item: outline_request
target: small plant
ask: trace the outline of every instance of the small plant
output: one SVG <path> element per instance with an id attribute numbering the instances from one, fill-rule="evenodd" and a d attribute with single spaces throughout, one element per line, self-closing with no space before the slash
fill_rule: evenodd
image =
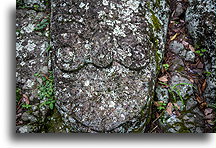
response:
<path id="1" fill-rule="evenodd" d="M 157 103 L 158 103 L 157 109 L 160 110 L 160 111 L 165 109 L 167 105 L 166 103 L 158 101 Z"/>
<path id="2" fill-rule="evenodd" d="M 184 85 L 186 85 L 194 87 L 192 84 L 186 83 L 179 83 L 172 86 L 162 82 L 159 82 L 159 83 L 168 87 L 168 92 L 170 93 L 172 98 L 173 98 L 176 103 L 177 100 L 176 95 L 176 93 L 178 97 L 179 95 L 179 97 L 182 102 L 183 104 L 184 102 L 184 101 L 182 97 L 180 91 L 181 93 L 180 89 L 177 88 L 177 86 Z"/>
<path id="3" fill-rule="evenodd" d="M 40 23 L 36 25 L 35 30 L 38 31 L 42 31 L 46 28 L 49 23 L 49 20 L 47 19 L 43 19 Z"/>
<path id="4" fill-rule="evenodd" d="M 22 97 L 21 93 L 21 89 L 17 88 L 16 91 L 16 103 L 18 103 Z"/>
<path id="5" fill-rule="evenodd" d="M 205 73 L 207 77 L 208 76 L 212 75 L 212 72 L 206 71 L 204 71 L 204 75 Z"/>
<path id="6" fill-rule="evenodd" d="M 203 56 L 204 54 L 207 50 L 205 49 L 199 49 L 201 50 L 197 50 L 194 52 L 200 56 Z"/>
<path id="7" fill-rule="evenodd" d="M 40 107 L 44 105 L 49 105 L 49 108 L 52 109 L 54 108 L 54 102 L 55 104 L 54 95 L 54 88 L 53 81 L 54 83 L 53 73 L 51 72 L 49 72 L 49 76 L 47 76 L 44 74 L 36 73 L 35 75 L 36 77 L 40 77 L 42 80 L 42 84 L 38 86 L 39 91 L 39 95 L 38 93 L 40 99 L 43 100 L 47 100 L 45 101 L 41 104 L 40 103 Z"/>
<path id="8" fill-rule="evenodd" d="M 216 104 L 208 104 L 208 108 L 209 107 L 213 109 L 216 109 Z"/>
<path id="9" fill-rule="evenodd" d="M 168 70 L 170 66 L 169 64 L 165 64 L 161 65 L 166 69 L 164 70 Z"/>
<path id="10" fill-rule="evenodd" d="M 22 108 L 26 108 L 27 109 L 31 108 L 32 105 L 25 103 L 27 104 L 23 104 L 22 107 Z"/>

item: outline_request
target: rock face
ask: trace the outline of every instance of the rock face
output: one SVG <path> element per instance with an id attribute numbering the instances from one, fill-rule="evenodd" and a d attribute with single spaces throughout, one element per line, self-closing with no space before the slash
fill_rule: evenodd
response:
<path id="1" fill-rule="evenodd" d="M 149 118 L 151 99 L 153 96 L 155 82 L 163 53 L 165 42 L 169 12 L 166 1 L 120 0 L 122 1 L 112 0 L 93 0 L 89 1 L 67 0 L 60 0 L 58 1 L 52 1 L 51 36 L 53 42 L 54 56 L 54 69 L 56 96 L 57 100 L 56 106 L 61 114 L 66 125 L 70 127 L 69 132 L 130 132 L 143 131 Z"/>
<path id="2" fill-rule="evenodd" d="M 181 75 L 181 74 L 177 72 L 173 72 L 170 82 L 170 86 L 169 91 L 165 88 L 158 87 L 156 93 L 156 95 L 159 101 L 163 101 L 164 103 L 168 103 L 167 99 L 168 97 L 171 101 L 167 106 L 166 110 L 162 113 L 161 117 L 159 120 L 159 124 L 163 129 L 165 133 L 203 133 L 204 131 L 204 114 L 199 110 L 197 101 L 196 100 L 194 94 L 193 86 L 191 82 L 186 78 L 182 76 Z M 163 98 L 162 99 L 161 94 L 164 94 Z M 171 91 L 173 92 L 171 93 L 167 93 Z M 181 95 L 181 100 L 180 98 Z"/>
<path id="3" fill-rule="evenodd" d="M 207 80 L 207 84 L 208 84 L 204 95 L 208 102 L 209 103 L 214 103 L 215 101 L 216 91 L 215 93 L 216 85 L 216 76 L 215 72 L 216 68 L 215 64 L 216 60 L 215 55 L 216 42 L 215 38 L 216 34 L 215 26 L 216 28 L 215 17 L 216 13 L 215 8 L 215 0 L 190 0 L 189 3 L 190 5 L 187 10 L 186 15 L 187 28 L 191 36 L 194 40 L 194 43 L 200 47 L 200 48 L 204 48 L 208 50 L 207 51 L 204 56 L 205 66 L 206 71 L 212 73 L 208 76 Z"/>
<path id="4" fill-rule="evenodd" d="M 49 55 L 46 49 L 50 46 L 49 43 L 49 29 L 47 24 L 39 30 L 37 30 L 38 26 L 42 26 L 39 24 L 44 20 L 48 20 L 48 15 L 43 11 L 35 11 L 32 5 L 28 5 L 30 1 L 23 1 L 19 0 L 21 1 L 17 1 L 17 5 L 18 9 L 16 11 L 16 88 L 22 92 L 28 99 L 30 103 L 29 107 L 34 105 L 32 104 L 40 104 L 42 100 L 38 96 L 38 86 L 40 86 L 40 80 L 34 76 L 35 73 L 39 73 L 48 74 L 48 69 Z M 45 110 L 43 113 L 39 112 L 37 116 L 33 114 L 40 111 L 37 108 L 37 111 L 34 111 L 29 114 L 25 111 L 20 119 L 26 123 L 25 126 L 17 127 L 17 132 L 25 133 L 26 132 L 37 132 L 39 128 L 40 128 L 36 122 L 40 122 L 36 120 L 45 118 Z M 41 1 L 37 0 L 36 2 L 42 5 Z M 46 8 L 43 2 L 43 8 Z M 27 124 L 32 124 L 30 125 L 27 126 Z"/>

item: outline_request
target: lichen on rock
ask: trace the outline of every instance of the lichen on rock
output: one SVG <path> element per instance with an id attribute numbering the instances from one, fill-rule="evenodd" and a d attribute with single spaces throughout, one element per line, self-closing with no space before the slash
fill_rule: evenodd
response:
<path id="1" fill-rule="evenodd" d="M 215 72 L 216 68 L 215 64 L 216 62 L 215 54 L 216 48 L 216 38 L 215 40 L 216 32 L 216 27 L 215 18 L 216 14 L 215 7 L 215 1 L 213 0 L 190 0 L 189 3 L 190 4 L 187 10 L 185 18 L 186 20 L 188 30 L 192 38 L 193 38 L 194 44 L 198 46 L 207 50 L 208 51 L 204 54 L 205 64 L 205 70 L 210 73 L 212 74 L 207 77 L 207 87 L 204 95 L 207 100 L 208 103 L 215 103 L 215 99 L 216 93 L 215 91 L 216 87 L 216 76 Z"/>
<path id="2" fill-rule="evenodd" d="M 165 1 L 158 1 L 124 0 L 120 1 L 112 0 L 94 0 L 88 1 L 66 0 L 52 1 L 51 36 L 53 43 L 53 48 L 55 51 L 55 69 L 54 69 L 57 104 L 57 108 L 63 117 L 64 122 L 71 127 L 70 132 L 132 132 L 141 127 L 144 129 L 146 124 L 149 120 L 149 106 L 153 94 L 155 79 L 157 75 L 161 60 L 156 61 L 156 56 L 159 51 L 163 55 L 169 12 L 169 10 Z M 132 124 L 130 128 L 127 123 Z"/>

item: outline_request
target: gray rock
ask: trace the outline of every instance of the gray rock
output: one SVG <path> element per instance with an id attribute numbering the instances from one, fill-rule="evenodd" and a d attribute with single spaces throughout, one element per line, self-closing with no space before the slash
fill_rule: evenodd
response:
<path id="1" fill-rule="evenodd" d="M 18 6 L 16 13 L 16 87 L 21 89 L 22 93 L 26 95 L 31 103 L 33 112 L 26 112 L 22 114 L 21 119 L 26 125 L 19 128 L 18 132 L 22 133 L 26 133 L 35 132 L 40 128 L 39 120 L 44 120 L 47 116 L 39 114 L 39 110 L 36 105 L 36 102 L 39 102 L 38 91 L 38 86 L 43 82 L 38 82 L 34 74 L 40 72 L 43 68 L 43 72 L 47 71 L 45 67 L 47 67 L 49 58 L 46 50 L 49 45 L 49 38 L 45 35 L 49 34 L 49 25 L 45 26 L 43 31 L 35 31 L 36 26 L 40 23 L 42 19 L 49 17 L 45 12 L 39 12 L 34 10 L 30 10 L 33 5 L 26 5 L 32 3 L 30 4 L 36 3 L 36 1 L 23 1 L 26 3 L 22 5 L 22 9 Z M 20 1 L 16 1 L 21 5 Z M 27 7 L 29 9 L 23 9 Z M 41 2 L 39 0 L 37 2 Z"/>
<path id="2" fill-rule="evenodd" d="M 30 121 L 28 122 L 33 123 L 37 121 L 37 118 L 36 118 L 32 115 L 26 112 L 24 112 L 21 117 L 22 120 L 25 121 Z"/>
<path id="3" fill-rule="evenodd" d="M 52 1 L 52 26 L 51 35 L 53 42 L 53 47 L 55 50 L 55 67 L 54 65 L 56 88 L 57 107 L 63 118 L 64 122 L 70 127 L 75 127 L 78 132 L 132 132 L 142 127 L 139 131 L 143 131 L 148 120 L 150 111 L 148 106 L 151 102 L 156 76 L 160 66 L 165 44 L 165 39 L 167 28 L 169 14 L 169 10 L 165 1 L 153 2 L 149 0 L 147 1 L 134 0 L 126 1 L 100 0 L 88 2 L 59 0 L 61 1 Z M 74 128 L 69 130 L 73 132 Z M 70 122 L 75 120 L 78 122 Z"/>
<path id="4" fill-rule="evenodd" d="M 182 59 L 177 56 L 176 56 L 172 59 L 171 63 L 172 61 L 172 64 L 169 69 L 169 71 L 173 72 L 177 72 L 175 71 L 179 72 L 183 71 L 185 66 L 184 67 L 184 63 Z"/>
<path id="5" fill-rule="evenodd" d="M 179 42 L 174 40 L 174 41 L 171 42 L 169 46 L 169 48 L 171 51 L 172 52 L 176 54 L 177 55 L 181 54 L 184 50 L 184 45 L 183 44 Z"/>
<path id="6" fill-rule="evenodd" d="M 42 11 L 46 9 L 46 0 L 17 0 L 17 7 L 20 8 L 29 8 L 37 10 Z"/>
<path id="7" fill-rule="evenodd" d="M 25 125 L 19 128 L 18 129 L 18 133 L 31 133 L 33 131 L 31 126 L 27 125 Z"/>
<path id="8" fill-rule="evenodd" d="M 175 92 L 177 93 L 176 89 L 178 89 L 179 92 L 182 98 L 182 100 L 181 101 L 179 95 L 176 94 L 177 100 L 178 98 L 177 102 L 174 100 L 170 99 L 172 103 L 176 103 L 180 108 L 174 108 L 179 112 L 179 116 L 172 114 L 173 115 L 167 114 L 169 113 L 165 111 L 162 115 L 160 121 L 159 119 L 159 124 L 165 132 L 178 133 L 183 133 L 187 132 L 192 133 L 197 133 L 204 132 L 204 121 L 203 114 L 199 109 L 197 106 L 197 102 L 194 98 L 193 87 L 192 89 L 191 83 L 188 79 L 182 76 L 178 73 L 175 73 L 171 78 L 171 87 L 176 86 Z M 183 85 L 178 85 L 178 84 L 182 84 Z"/>
<path id="9" fill-rule="evenodd" d="M 194 62 L 195 58 L 195 56 L 194 52 L 190 51 L 189 50 L 186 54 L 185 60 L 187 61 Z"/>
<path id="10" fill-rule="evenodd" d="M 187 27 L 191 37 L 193 38 L 194 43 L 206 49 L 207 49 L 207 51 L 204 56 L 205 66 L 205 70 L 212 73 L 211 75 L 207 77 L 207 87 L 205 91 L 204 96 L 206 99 L 208 103 L 215 103 L 215 99 L 216 93 L 215 88 L 216 90 L 216 72 L 215 74 L 216 69 L 215 65 L 216 61 L 215 53 L 216 41 L 216 37 L 215 39 L 216 33 L 216 25 L 215 18 L 216 14 L 215 7 L 215 0 L 190 0 L 189 3 L 190 4 L 187 10 L 185 18 L 187 25 Z"/>
<path id="11" fill-rule="evenodd" d="M 175 16 L 179 17 L 180 16 L 182 15 L 184 11 L 182 3 L 178 3 L 175 11 Z"/>
<path id="12" fill-rule="evenodd" d="M 158 101 L 163 101 L 164 103 L 168 103 L 169 96 L 168 91 L 166 88 L 163 88 L 159 86 L 156 88 L 156 93 Z"/>

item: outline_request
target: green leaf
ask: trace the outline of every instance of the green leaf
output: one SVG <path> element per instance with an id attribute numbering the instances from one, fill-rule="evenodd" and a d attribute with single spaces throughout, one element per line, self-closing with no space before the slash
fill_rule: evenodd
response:
<path id="1" fill-rule="evenodd" d="M 54 104 L 52 102 L 49 106 L 51 110 L 54 108 Z"/>

